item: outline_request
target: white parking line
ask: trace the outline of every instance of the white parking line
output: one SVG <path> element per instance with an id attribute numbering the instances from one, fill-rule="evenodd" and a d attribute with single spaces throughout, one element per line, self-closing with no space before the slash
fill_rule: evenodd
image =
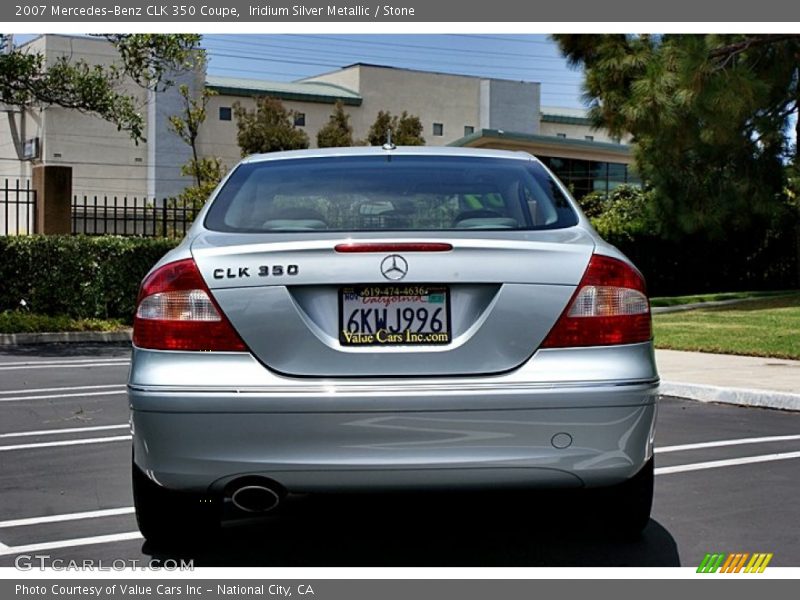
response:
<path id="1" fill-rule="evenodd" d="M 141 534 L 137 531 L 114 534 L 62 540 L 10 547 L 0 544 L 0 556 L 30 552 L 138 539 L 142 538 Z M 657 468 L 655 474 L 660 475 L 756 463 L 800 458 L 800 452 L 792 452 L 739 458 Z M 0 522 L 0 529 L 21 526 L 75 520 L 107 517 L 134 513 L 134 507 L 121 507 L 112 509 L 17 519 Z"/>
<path id="2" fill-rule="evenodd" d="M 7 451 L 28 449 L 52 447 L 80 445 L 105 443 L 130 440 L 132 436 L 126 435 L 124 436 L 113 436 L 97 438 L 80 439 L 59 441 L 2 446 L 0 446 L 0 452 Z"/>
<path id="3" fill-rule="evenodd" d="M 4 521 L 0 521 L 0 529 L 58 522 L 96 518 L 101 518 L 129 514 L 134 514 L 134 506 L 116 508 L 73 513 L 16 519 Z"/>
<path id="4" fill-rule="evenodd" d="M 98 396 L 105 396 L 126 394 L 127 390 L 123 389 L 121 390 L 112 390 L 101 392 L 90 392 L 78 393 L 60 394 L 38 395 L 30 395 L 5 398 L 0 398 L 0 402 L 12 402 L 32 400 L 63 398 L 75 397 Z"/>
<path id="5" fill-rule="evenodd" d="M 133 531 L 124 533 L 97 536 L 31 544 L 22 546 L 13 546 L 0 549 L 0 556 L 63 548 L 98 544 L 121 541 L 142 539 L 142 534 L 138 531 Z"/>
<path id="6" fill-rule="evenodd" d="M 716 468 L 783 460 L 800 458 L 800 451 L 796 452 L 781 453 L 755 456 L 704 462 L 656 468 L 655 474 L 660 475 L 687 472 Z"/>
<path id="7" fill-rule="evenodd" d="M 94 357 L 96 358 L 76 359 L 59 359 L 39 361 L 13 362 L 0 363 L 0 367 L 14 367 L 19 366 L 42 365 L 73 364 L 107 362 L 122 362 L 129 363 L 131 359 L 118 357 L 119 358 L 104 358 Z"/>
<path id="8" fill-rule="evenodd" d="M 58 359 L 35 361 L 22 361 L 6 362 L 0 363 L 0 367 L 5 366 L 20 366 L 44 364 L 74 364 L 85 363 L 108 362 L 112 361 L 119 362 L 130 362 L 130 358 L 120 357 L 92 357 L 94 358 L 70 359 Z"/>
<path id="9" fill-rule="evenodd" d="M 105 367 L 112 367 L 114 366 L 127 367 L 129 363 L 127 362 L 118 362 L 105 361 L 101 362 L 76 364 L 51 364 L 41 365 L 15 366 L 0 366 L 0 371 L 13 370 L 42 369 L 67 368 L 82 368 Z"/>
<path id="10" fill-rule="evenodd" d="M 63 540 L 10 547 L 0 543 L 0 556 L 54 549 L 141 539 L 141 534 L 137 531 Z M 662 475 L 734 466 L 800 458 L 800 451 L 795 452 L 777 453 L 656 468 L 655 475 Z M 0 522 L 0 529 L 50 523 L 133 514 L 136 510 L 132 506 L 109 509 L 14 519 Z M 662 452 L 674 452 L 699 448 L 784 441 L 800 439 L 797 435 L 757 438 L 744 438 L 737 440 L 724 440 L 677 446 L 670 446 L 658 449 Z M 112 437 L 12 446 L 0 446 L 0 451 L 36 447 L 56 446 L 128 440 L 132 436 L 116 436 Z M 116 425 L 114 426 L 102 426 L 99 428 L 120 428 L 128 425 Z M 47 432 L 60 432 L 68 430 L 47 430 Z M 92 429 L 97 428 L 74 428 L 75 430 Z"/>
<path id="11" fill-rule="evenodd" d="M 699 449 L 739 445 L 776 442 L 787 441 L 800 440 L 800 435 L 787 435 L 783 436 L 778 436 L 751 438 L 736 439 L 697 443 L 660 447 L 656 447 L 656 452 L 661 453 L 684 451 Z"/>
<path id="12" fill-rule="evenodd" d="M 0 390 L 0 395 L 19 394 L 34 394 L 46 392 L 56 392 L 82 390 L 95 390 L 115 388 L 125 388 L 125 384 L 106 384 L 104 385 L 70 386 L 66 387 L 38 388 L 27 388 L 12 390 Z"/>
<path id="13" fill-rule="evenodd" d="M 69 433 L 73 433 L 106 430 L 128 428 L 130 424 L 121 424 L 117 425 L 95 426 L 89 427 L 65 428 L 46 430 L 29 431 L 21 432 L 16 432 L 0 434 L 0 438 L 22 437 L 48 435 L 55 435 Z"/>

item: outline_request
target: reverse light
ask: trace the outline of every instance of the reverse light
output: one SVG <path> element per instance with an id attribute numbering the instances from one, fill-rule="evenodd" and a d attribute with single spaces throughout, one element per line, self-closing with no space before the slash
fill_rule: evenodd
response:
<path id="1" fill-rule="evenodd" d="M 138 298 L 133 330 L 133 342 L 135 346 L 148 349 L 202 351 L 246 351 L 247 347 L 235 331 L 214 300 L 194 261 L 189 258 L 164 265 L 149 275 L 141 285 Z"/>
<path id="2" fill-rule="evenodd" d="M 638 343 L 652 339 L 650 307 L 643 278 L 634 268 L 622 261 L 601 255 L 593 255 L 577 289 L 565 310 L 541 346 L 545 348 L 596 346 Z"/>

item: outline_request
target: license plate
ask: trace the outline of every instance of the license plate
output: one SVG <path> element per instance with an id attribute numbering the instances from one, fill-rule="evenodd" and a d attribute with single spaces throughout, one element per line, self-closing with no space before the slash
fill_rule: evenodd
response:
<path id="1" fill-rule="evenodd" d="M 340 320 L 339 335 L 340 345 L 348 346 L 443 345 L 451 342 L 449 287 L 441 285 L 410 284 L 398 286 L 355 286 L 339 288 L 339 312 Z"/>

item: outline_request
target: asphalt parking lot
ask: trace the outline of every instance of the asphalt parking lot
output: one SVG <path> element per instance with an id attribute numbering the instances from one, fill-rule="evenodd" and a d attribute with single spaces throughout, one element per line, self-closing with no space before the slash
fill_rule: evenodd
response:
<path id="1" fill-rule="evenodd" d="M 192 558 L 196 566 L 697 566 L 706 552 L 773 552 L 772 566 L 800 566 L 800 413 L 699 403 L 675 398 L 662 398 L 658 415 L 656 491 L 652 520 L 639 541 L 615 539 L 591 526 L 603 517 L 586 505 L 560 502 L 551 495 L 483 494 L 302 498 L 288 506 L 283 514 L 227 527 L 220 538 L 207 545 L 187 549 L 153 548 L 142 540 L 135 525 L 130 488 L 130 444 L 125 386 L 130 350 L 124 346 L 53 345 L 4 349 L 0 357 L 0 566 L 13 566 L 18 555 L 49 555 L 50 559 L 85 560 Z"/>

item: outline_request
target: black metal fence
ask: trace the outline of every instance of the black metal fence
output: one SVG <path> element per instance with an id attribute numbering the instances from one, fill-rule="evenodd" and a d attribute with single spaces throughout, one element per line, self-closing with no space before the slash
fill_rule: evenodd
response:
<path id="1" fill-rule="evenodd" d="M 4 179 L 3 187 L 0 191 L 0 233 L 4 235 L 22 235 L 34 233 L 36 220 L 36 191 L 32 188 L 29 180 L 24 181 Z"/>
<path id="2" fill-rule="evenodd" d="M 182 237 L 191 225 L 197 213 L 197 209 L 177 205 L 173 199 L 149 199 L 145 197 L 131 197 L 74 195 L 72 203 L 72 233 L 91 235 L 125 235 L 151 237 Z"/>

